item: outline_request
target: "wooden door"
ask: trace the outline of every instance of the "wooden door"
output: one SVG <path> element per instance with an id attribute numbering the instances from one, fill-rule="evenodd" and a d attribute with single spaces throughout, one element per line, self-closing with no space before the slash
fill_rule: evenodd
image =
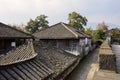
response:
<path id="1" fill-rule="evenodd" d="M 69 40 L 65 40 L 65 46 L 67 49 L 70 45 L 69 44 Z"/>

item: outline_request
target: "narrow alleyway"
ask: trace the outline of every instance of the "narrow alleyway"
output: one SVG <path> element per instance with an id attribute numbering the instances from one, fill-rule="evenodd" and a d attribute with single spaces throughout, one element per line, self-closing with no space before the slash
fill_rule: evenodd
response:
<path id="1" fill-rule="evenodd" d="M 90 53 L 82 60 L 81 61 L 78 65 L 74 71 L 73 69 L 73 71 L 69 76 L 68 74 L 68 78 L 67 76 L 65 80 L 86 80 L 88 74 L 91 67 L 91 64 L 96 63 L 97 63 L 98 59 L 98 51 L 99 49 L 98 48 L 96 49 Z"/>

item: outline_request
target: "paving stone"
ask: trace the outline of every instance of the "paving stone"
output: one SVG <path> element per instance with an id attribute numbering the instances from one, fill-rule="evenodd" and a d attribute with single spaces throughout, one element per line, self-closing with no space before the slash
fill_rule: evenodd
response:
<path id="1" fill-rule="evenodd" d="M 120 80 L 120 74 L 117 74 L 117 73 L 113 71 L 103 70 L 99 70 L 96 75 L 95 74 L 94 80 Z"/>

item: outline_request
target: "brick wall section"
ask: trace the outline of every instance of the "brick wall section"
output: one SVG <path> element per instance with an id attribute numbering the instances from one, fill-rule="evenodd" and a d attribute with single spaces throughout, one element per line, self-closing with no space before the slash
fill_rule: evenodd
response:
<path id="1" fill-rule="evenodd" d="M 99 54 L 99 63 L 100 69 L 110 70 L 115 71 L 116 70 L 115 66 L 116 64 L 115 59 L 115 55 L 112 51 L 111 47 L 109 45 L 108 40 L 105 40 L 101 46 L 100 45 Z"/>

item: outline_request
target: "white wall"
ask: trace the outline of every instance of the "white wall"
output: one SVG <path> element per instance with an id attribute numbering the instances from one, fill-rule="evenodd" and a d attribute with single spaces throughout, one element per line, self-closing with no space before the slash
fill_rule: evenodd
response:
<path id="1" fill-rule="evenodd" d="M 85 39 L 79 39 L 79 44 L 80 46 L 84 46 L 85 44 Z"/>

